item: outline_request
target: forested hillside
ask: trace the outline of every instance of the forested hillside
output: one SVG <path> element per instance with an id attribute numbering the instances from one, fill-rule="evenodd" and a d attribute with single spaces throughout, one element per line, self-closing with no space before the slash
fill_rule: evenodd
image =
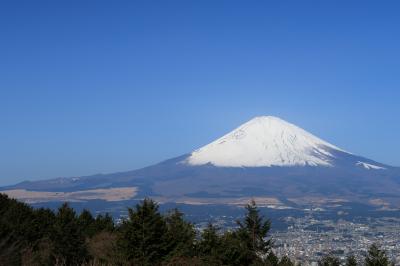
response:
<path id="1" fill-rule="evenodd" d="M 246 215 L 243 221 L 238 221 L 238 228 L 233 231 L 222 232 L 211 224 L 201 232 L 196 232 L 194 225 L 184 220 L 183 214 L 176 209 L 172 210 L 164 215 L 159 212 L 157 203 L 147 198 L 133 208 L 128 209 L 129 217 L 120 224 L 115 225 L 110 215 L 99 215 L 94 218 L 89 211 L 85 210 L 78 215 L 66 202 L 55 212 L 48 209 L 34 209 L 28 205 L 9 198 L 5 194 L 0 194 L 0 265 L 138 265 L 256 265 L 287 266 L 296 264 L 287 257 L 277 258 L 272 251 L 274 241 L 268 235 L 271 225 L 269 220 L 261 216 L 254 201 L 250 202 L 246 208 Z M 390 265 L 384 251 L 380 250 L 376 245 L 372 245 L 367 256 L 363 260 L 358 262 L 354 257 L 347 258 L 346 265 Z M 340 261 L 333 256 L 326 256 L 318 264 L 323 265 L 340 265 Z"/>

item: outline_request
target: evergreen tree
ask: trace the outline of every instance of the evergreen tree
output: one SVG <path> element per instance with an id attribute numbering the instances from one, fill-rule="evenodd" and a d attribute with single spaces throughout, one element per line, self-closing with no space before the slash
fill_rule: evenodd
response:
<path id="1" fill-rule="evenodd" d="M 372 244 L 374 245 L 371 245 L 368 251 L 368 253 L 365 259 L 365 265 L 368 266 L 386 266 L 390 265 L 388 257 L 386 255 L 385 251 L 379 249 L 377 245 L 376 244 Z"/>
<path id="2" fill-rule="evenodd" d="M 234 232 L 225 232 L 221 238 L 221 242 L 220 247 L 218 250 L 220 256 L 222 260 L 222 265 L 246 265 L 261 264 L 261 258 L 255 255 L 253 251 L 249 249 L 249 246 L 247 242 L 242 240 L 244 238 L 241 236 L 239 236 L 237 232 L 233 231 Z"/>
<path id="3" fill-rule="evenodd" d="M 222 236 L 218 232 L 218 228 L 209 223 L 201 234 L 201 239 L 198 245 L 198 253 L 201 259 L 205 265 L 246 265 L 250 263 L 248 259 L 249 255 L 246 246 L 241 243 L 235 232 L 225 232 Z"/>
<path id="4" fill-rule="evenodd" d="M 128 208 L 129 216 L 129 220 L 124 221 L 120 229 L 118 244 L 123 255 L 127 260 L 136 265 L 152 265 L 160 263 L 164 259 L 167 254 L 167 240 L 166 242 L 167 227 L 165 222 L 158 210 L 158 205 L 153 201 L 149 199 L 147 199 L 136 205 L 135 209 Z"/>
<path id="5" fill-rule="evenodd" d="M 33 230 L 37 231 L 36 232 L 44 237 L 49 238 L 53 233 L 53 226 L 55 222 L 56 217 L 53 211 L 49 209 L 48 209 L 41 208 L 34 211 L 34 215 L 35 217 L 33 222 L 34 226 Z"/>
<path id="6" fill-rule="evenodd" d="M 221 237 L 218 233 L 218 229 L 210 223 L 208 223 L 207 227 L 203 230 L 201 234 L 201 238 L 197 245 L 198 254 L 202 261 L 207 265 L 221 265 L 223 260 L 221 250 L 222 246 L 222 242 Z"/>
<path id="7" fill-rule="evenodd" d="M 65 203 L 58 210 L 56 214 L 48 209 L 34 209 L 26 204 L 19 202 L 0 193 L 0 265 L 81 265 L 89 262 L 90 265 L 106 264 L 115 265 L 234 265 L 270 266 L 294 266 L 293 262 L 285 256 L 279 260 L 271 250 L 271 240 L 267 238 L 270 227 L 270 222 L 261 217 L 254 201 L 247 205 L 245 218 L 243 222 L 238 222 L 239 229 L 219 234 L 217 228 L 210 224 L 203 231 L 198 242 L 193 225 L 183 219 L 183 214 L 175 209 L 165 216 L 161 215 L 155 202 L 148 198 L 136 205 L 135 209 L 128 209 L 129 219 L 123 221 L 122 225 L 115 227 L 112 218 L 107 214 L 98 216 L 94 218 L 89 211 L 85 210 L 77 217 L 74 211 Z M 386 266 L 391 265 L 385 251 L 379 249 L 377 245 L 371 245 L 365 260 L 365 266 Z M 322 266 L 336 266 L 341 265 L 339 259 L 333 256 L 326 256 L 317 263 Z M 348 256 L 345 265 L 350 266 L 356 266 L 357 262 L 354 256 Z"/>
<path id="8" fill-rule="evenodd" d="M 356 259 L 354 255 L 351 255 L 347 257 L 346 260 L 346 266 L 357 266 L 358 264 Z"/>
<path id="9" fill-rule="evenodd" d="M 81 213 L 78 218 L 78 223 L 81 229 L 81 230 L 86 237 L 92 237 L 96 232 L 94 225 L 95 220 L 92 215 L 88 210 L 84 209 Z"/>
<path id="10" fill-rule="evenodd" d="M 216 233 L 216 229 L 210 225 L 208 227 L 202 234 L 202 240 L 199 246 L 203 253 L 203 256 L 214 262 L 214 265 L 262 265 L 263 261 L 262 258 L 269 254 L 271 247 L 271 241 L 266 239 L 268 233 L 270 228 L 270 224 L 269 220 L 265 220 L 260 214 L 254 201 L 251 201 L 246 208 L 247 213 L 243 222 L 238 221 L 239 229 L 231 232 L 225 232 L 220 238 Z M 207 250 L 211 250 L 210 255 L 208 256 L 204 254 Z M 274 262 L 278 264 L 278 260 Z"/>
<path id="11" fill-rule="evenodd" d="M 207 228 L 204 229 L 201 234 L 201 240 L 198 245 L 198 249 L 200 254 L 203 255 L 207 255 L 212 253 L 212 252 L 217 250 L 220 246 L 220 241 L 221 243 L 220 237 L 217 232 L 218 229 L 210 223 L 208 223 Z"/>
<path id="12" fill-rule="evenodd" d="M 175 257 L 173 256 L 184 257 L 193 256 L 195 238 L 196 234 L 194 227 L 191 223 L 187 222 L 183 219 L 183 214 L 176 209 L 174 209 L 165 217 L 167 228 L 167 233 L 166 237 L 169 245 L 168 246 L 169 257 Z"/>
<path id="13" fill-rule="evenodd" d="M 23 262 L 24 265 L 54 265 L 54 260 L 55 250 L 53 242 L 51 239 L 54 233 L 54 226 L 56 218 L 54 212 L 49 209 L 39 208 L 41 209 L 34 210 L 34 214 L 35 218 L 32 221 L 32 230 L 35 230 L 37 233 L 37 237 L 34 242 L 29 245 L 28 249 L 25 249 L 25 253 L 27 250 L 29 255 L 28 256 L 29 262 Z"/>
<path id="14" fill-rule="evenodd" d="M 85 239 L 78 222 L 78 220 L 74 211 L 66 202 L 58 210 L 55 220 L 53 240 L 57 254 L 56 255 L 56 259 L 58 263 L 64 263 L 67 265 L 76 265 L 80 264 L 85 261 L 88 257 L 86 248 L 85 243 Z"/>
<path id="15" fill-rule="evenodd" d="M 246 207 L 247 212 L 245 217 L 244 222 L 237 221 L 240 228 L 238 230 L 238 234 L 242 241 L 246 242 L 249 249 L 257 256 L 263 256 L 269 252 L 271 248 L 271 240 L 266 240 L 267 235 L 270 229 L 270 225 L 271 225 L 269 220 L 264 220 L 263 216 L 261 216 L 254 200 L 252 200 Z"/>
<path id="16" fill-rule="evenodd" d="M 107 213 L 105 215 L 101 215 L 101 214 L 97 216 L 94 222 L 95 231 L 98 233 L 101 232 L 113 232 L 115 228 L 114 222 L 112 217 Z"/>
<path id="17" fill-rule="evenodd" d="M 201 239 L 198 245 L 198 254 L 205 265 L 250 265 L 256 262 L 261 263 L 261 259 L 254 256 L 254 253 L 250 251 L 247 244 L 241 240 L 236 231 L 227 231 L 222 235 L 218 234 L 218 229 L 210 223 L 209 223 L 206 229 L 204 229 L 201 235 Z"/>
<path id="18" fill-rule="evenodd" d="M 43 230 L 38 230 L 38 218 L 35 214 L 34 210 L 28 205 L 9 198 L 4 194 L 0 194 L 0 265 L 21 265 L 22 254 L 26 250 L 31 248 L 31 246 L 35 246 L 38 240 L 42 238 Z"/>

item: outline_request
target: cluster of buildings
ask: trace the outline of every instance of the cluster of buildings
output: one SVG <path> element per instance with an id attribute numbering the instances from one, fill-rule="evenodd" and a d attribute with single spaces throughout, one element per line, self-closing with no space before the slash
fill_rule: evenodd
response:
<path id="1" fill-rule="evenodd" d="M 279 256 L 287 255 L 292 259 L 305 265 L 317 265 L 317 263 L 323 256 L 331 254 L 337 257 L 342 261 L 345 261 L 347 256 L 353 255 L 361 262 L 367 253 L 369 247 L 374 243 L 384 249 L 389 258 L 397 265 L 400 265 L 400 232 L 399 228 L 400 222 L 400 218 L 370 218 L 362 222 L 349 221 L 343 220 L 317 220 L 312 215 L 299 218 L 287 217 L 286 221 L 289 225 L 287 230 L 274 232 L 272 236 L 274 240 L 274 251 Z"/>
<path id="2" fill-rule="evenodd" d="M 274 245 L 273 250 L 278 257 L 287 256 L 303 265 L 318 265 L 318 261 L 323 257 L 327 255 L 334 255 L 344 263 L 346 259 L 349 255 L 354 255 L 358 261 L 362 262 L 370 246 L 375 243 L 384 250 L 391 261 L 400 266 L 400 218 L 373 218 L 353 219 L 352 221 L 340 219 L 321 219 L 311 214 L 300 217 L 286 217 L 283 222 L 287 225 L 287 228 L 278 231 L 274 231 L 271 235 Z M 213 217 L 213 224 L 223 230 L 228 230 L 236 227 L 235 221 L 238 217 L 228 216 Z M 206 222 L 195 223 L 200 230 L 206 226 Z"/>

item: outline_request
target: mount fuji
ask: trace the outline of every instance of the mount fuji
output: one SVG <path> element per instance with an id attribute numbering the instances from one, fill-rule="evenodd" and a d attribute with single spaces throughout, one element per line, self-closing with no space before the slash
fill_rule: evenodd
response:
<path id="1" fill-rule="evenodd" d="M 225 167 L 260 167 L 283 166 L 332 166 L 335 157 L 330 151 L 344 152 L 344 151 L 318 138 L 296 126 L 278 118 L 269 116 L 255 118 L 219 139 L 200 149 L 193 152 L 187 160 L 187 163 L 191 165 L 203 165 L 209 163 L 216 166 Z"/>
<path id="2" fill-rule="evenodd" d="M 83 177 L 61 178 L 38 181 L 27 181 L 11 186 L 1 188 L 2 192 L 29 202 L 62 200 L 73 200 L 80 201 L 96 199 L 110 200 L 109 191 L 115 196 L 110 198 L 114 201 L 150 197 L 162 202 L 178 202 L 196 204 L 218 203 L 225 204 L 236 204 L 253 197 L 263 200 L 266 204 L 278 206 L 318 202 L 336 202 L 341 201 L 368 202 L 385 206 L 400 207 L 400 169 L 356 155 L 337 147 L 280 118 L 269 116 L 263 116 L 254 118 L 213 142 L 190 153 L 147 167 L 132 171 L 109 174 L 101 174 Z M 122 199 L 117 197 L 123 195 Z"/>

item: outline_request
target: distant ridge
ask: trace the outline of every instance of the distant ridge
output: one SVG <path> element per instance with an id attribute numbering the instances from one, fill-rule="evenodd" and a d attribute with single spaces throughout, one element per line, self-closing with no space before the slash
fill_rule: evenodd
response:
<path id="1" fill-rule="evenodd" d="M 177 202 L 195 204 L 240 204 L 253 197 L 264 200 L 268 205 L 275 204 L 278 209 L 301 204 L 320 204 L 324 202 L 348 201 L 366 204 L 382 204 L 382 208 L 400 208 L 400 169 L 371 160 L 345 151 L 280 118 L 269 116 L 261 116 L 250 120 L 224 136 L 193 152 L 140 169 L 131 171 L 74 178 L 62 178 L 21 183 L 11 186 L 0 188 L 4 192 L 18 196 L 26 201 L 54 201 L 57 194 L 48 192 L 77 192 L 85 198 L 96 199 L 95 195 L 86 195 L 100 189 L 103 197 L 109 198 L 112 191 L 130 188 L 123 191 L 134 191 L 129 199 L 141 199 L 145 197 L 152 197 L 162 202 Z M 28 198 L 32 194 L 36 198 Z M 34 190 L 39 193 L 29 193 Z"/>

